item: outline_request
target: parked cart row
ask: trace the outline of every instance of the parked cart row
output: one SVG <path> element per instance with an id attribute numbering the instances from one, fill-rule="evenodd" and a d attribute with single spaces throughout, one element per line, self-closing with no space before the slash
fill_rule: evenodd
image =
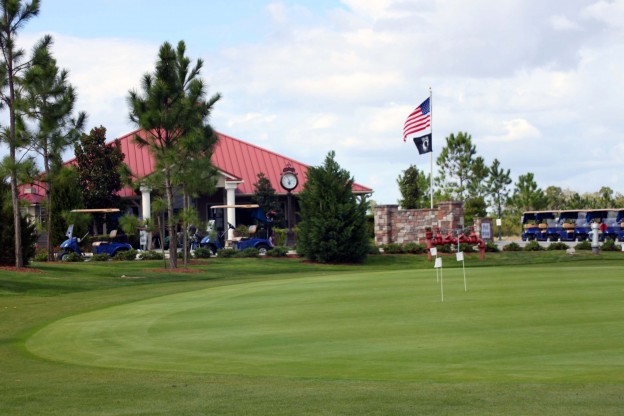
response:
<path id="1" fill-rule="evenodd" d="M 522 214 L 522 241 L 585 241 L 591 239 L 591 223 L 600 223 L 599 241 L 603 241 L 608 239 L 620 241 L 624 241 L 624 231 L 621 226 L 624 219 L 624 209 L 589 209 L 586 210 L 527 211 Z"/>

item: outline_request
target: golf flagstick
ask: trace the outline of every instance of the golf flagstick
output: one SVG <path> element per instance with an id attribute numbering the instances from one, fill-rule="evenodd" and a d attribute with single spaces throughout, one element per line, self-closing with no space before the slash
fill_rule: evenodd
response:
<path id="1" fill-rule="evenodd" d="M 442 258 L 436 258 L 434 267 L 435 267 L 437 271 L 439 268 L 439 278 L 441 294 L 441 302 L 445 301 L 444 300 L 443 283 Z"/>
<path id="2" fill-rule="evenodd" d="M 458 252 L 457 251 L 456 256 L 457 261 L 461 261 L 462 263 L 463 272 L 464 282 L 464 287 L 466 293 L 467 291 L 467 283 L 466 278 L 465 265 L 464 256 L 463 252 Z"/>
<path id="3" fill-rule="evenodd" d="M 431 255 L 435 257 L 435 259 L 436 263 L 435 263 L 434 267 L 436 271 L 436 282 L 439 282 L 440 278 L 439 277 L 439 273 L 437 263 L 438 258 L 437 257 L 437 248 L 435 247 L 431 247 L 430 250 Z"/>

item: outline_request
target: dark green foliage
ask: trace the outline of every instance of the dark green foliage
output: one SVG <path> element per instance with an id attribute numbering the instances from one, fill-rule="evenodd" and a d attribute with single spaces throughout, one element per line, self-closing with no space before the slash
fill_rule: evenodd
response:
<path id="1" fill-rule="evenodd" d="M 84 206 L 88 208 L 111 208 L 118 207 L 119 201 L 118 191 L 122 189 L 123 185 L 120 171 L 123 165 L 124 155 L 118 142 L 106 145 L 106 131 L 105 127 L 93 128 L 89 134 L 83 134 L 75 148 L 76 159 L 78 174 L 78 182 L 82 193 Z"/>
<path id="2" fill-rule="evenodd" d="M 473 253 L 477 251 L 475 248 L 475 245 L 465 243 L 461 243 L 460 246 L 460 251 L 464 252 L 465 253 Z"/>
<path id="3" fill-rule="evenodd" d="M 460 132 L 457 135 L 451 134 L 446 138 L 446 144 L 442 149 L 437 159 L 438 171 L 438 176 L 436 180 L 441 191 L 455 199 L 463 202 L 471 185 L 470 181 L 473 176 L 473 167 L 475 164 L 476 146 L 472 144 L 472 138 L 468 133 Z"/>
<path id="4" fill-rule="evenodd" d="M 503 247 L 503 251 L 507 252 L 512 251 L 522 251 L 522 247 L 518 244 L 514 242 L 511 243 Z"/>
<path id="5" fill-rule="evenodd" d="M 535 241 L 531 241 L 527 243 L 524 248 L 524 251 L 541 251 L 545 250 L 543 246 L 538 243 L 540 242 Z"/>
<path id="6" fill-rule="evenodd" d="M 384 254 L 404 254 L 406 253 L 405 249 L 402 244 L 395 243 L 391 243 L 389 244 L 385 244 L 380 247 L 383 249 Z"/>
<path id="7" fill-rule="evenodd" d="M 252 197 L 253 201 L 258 204 L 265 214 L 271 211 L 275 212 L 276 214 L 273 218 L 273 226 L 282 228 L 286 227 L 285 222 L 284 214 L 281 209 L 281 205 L 278 199 L 276 192 L 269 179 L 265 175 L 263 171 L 257 174 L 257 182 L 253 184 L 254 188 L 254 194 Z"/>
<path id="8" fill-rule="evenodd" d="M 621 250 L 621 246 L 617 245 L 614 240 L 609 239 L 605 241 L 604 242 L 601 247 L 601 250 L 606 251 L 619 251 Z"/>
<path id="9" fill-rule="evenodd" d="M 143 260 L 162 260 L 164 255 L 160 252 L 156 251 L 151 250 L 153 251 L 144 251 L 140 253 L 140 259 Z"/>
<path id="10" fill-rule="evenodd" d="M 398 202 L 403 209 L 413 209 L 429 207 L 429 190 L 430 186 L 429 177 L 422 172 L 415 165 L 411 165 L 397 178 L 397 182 L 402 198 Z"/>
<path id="11" fill-rule="evenodd" d="M 413 242 L 409 242 L 411 243 L 405 243 L 403 247 L 406 253 L 413 254 L 421 254 L 426 253 L 427 249 L 426 250 L 426 245 Z"/>
<path id="12" fill-rule="evenodd" d="M 13 221 L 13 216 L 10 198 L 11 194 L 9 186 L 3 182 L 0 182 L 0 265 L 15 265 L 14 240 L 15 231 Z M 26 217 L 20 215 L 21 245 L 24 260 L 22 265 L 27 265 L 30 260 L 35 256 L 35 246 L 37 238 L 34 224 L 30 224 Z"/>
<path id="13" fill-rule="evenodd" d="M 40 252 L 35 254 L 33 261 L 38 262 L 47 262 L 48 260 L 48 256 L 47 252 Z"/>
<path id="14" fill-rule="evenodd" d="M 546 249 L 549 250 L 567 250 L 569 247 L 566 243 L 562 242 L 554 242 L 550 244 L 549 244 Z"/>
<path id="15" fill-rule="evenodd" d="M 102 261 L 107 261 L 111 260 L 111 257 L 107 254 L 103 253 L 101 254 L 95 254 L 91 257 L 91 261 L 97 261 L 95 262 Z"/>
<path id="16" fill-rule="evenodd" d="M 71 252 L 63 258 L 63 261 L 68 262 L 83 262 L 84 260 L 84 258 L 80 255 L 74 252 Z"/>
<path id="17" fill-rule="evenodd" d="M 503 214 L 503 207 L 508 199 L 510 191 L 508 187 L 513 183 L 510 177 L 510 171 L 508 168 L 506 172 L 500 166 L 498 159 L 494 159 L 493 163 L 488 169 L 489 174 L 486 183 L 486 187 L 491 204 L 495 209 L 495 213 L 498 218 L 501 218 Z"/>
<path id="18" fill-rule="evenodd" d="M 352 188 L 354 181 L 349 172 L 341 168 L 335 160 L 335 152 L 331 151 L 327 156 L 323 166 L 309 168 L 307 174 L 307 181 L 299 197 L 302 221 L 299 225 L 299 231 L 297 243 L 298 252 L 312 261 L 324 263 L 358 263 L 364 261 L 368 252 L 369 239 L 367 235 L 366 216 L 368 204 L 365 196 L 359 197 L 353 194 Z"/>
<path id="19" fill-rule="evenodd" d="M 590 241 L 584 241 L 577 243 L 574 248 L 576 249 L 574 250 L 590 250 L 592 249 Z"/>
<path id="20" fill-rule="evenodd" d="M 464 210 L 465 224 L 474 224 L 474 218 L 484 218 L 487 214 L 487 205 L 484 198 L 480 196 L 476 197 L 471 197 L 467 198 L 464 204 Z"/>
<path id="21" fill-rule="evenodd" d="M 199 248 L 195 250 L 194 255 L 197 258 L 210 258 L 212 253 L 210 249 L 206 248 Z"/>
<path id="22" fill-rule="evenodd" d="M 485 251 L 488 252 L 499 252 L 500 250 L 497 244 L 493 242 L 487 242 L 485 247 Z"/>
<path id="23" fill-rule="evenodd" d="M 260 255 L 259 250 L 255 248 L 251 247 L 243 250 L 239 250 L 235 251 L 235 253 L 234 257 L 239 258 L 252 258 L 259 257 Z"/>
<path id="24" fill-rule="evenodd" d="M 236 256 L 236 250 L 227 248 L 222 248 L 224 249 L 219 249 L 217 252 L 217 256 L 220 258 L 231 258 Z"/>
<path id="25" fill-rule="evenodd" d="M 133 249 L 131 250 L 125 250 L 119 251 L 114 255 L 113 259 L 122 261 L 135 260 L 137 255 L 137 250 Z"/>
<path id="26" fill-rule="evenodd" d="M 530 172 L 519 176 L 518 181 L 515 185 L 514 193 L 511 199 L 512 205 L 520 212 L 534 210 L 539 210 L 543 209 L 547 206 L 548 202 L 546 195 L 535 181 L 533 173 Z"/>
<path id="27" fill-rule="evenodd" d="M 288 255 L 289 249 L 288 247 L 280 246 L 276 246 L 270 250 L 267 251 L 266 255 L 270 257 L 284 257 Z"/>
<path id="28" fill-rule="evenodd" d="M 380 247 L 372 243 L 369 245 L 369 249 L 368 254 L 371 255 L 377 255 L 381 254 L 380 249 Z"/>
<path id="29" fill-rule="evenodd" d="M 55 176 L 56 180 L 51 192 L 52 204 L 52 245 L 56 247 L 60 245 L 66 238 L 65 233 L 70 224 L 62 214 L 70 211 L 74 209 L 84 208 L 82 198 L 81 188 L 78 184 L 78 173 L 76 167 L 65 167 L 60 173 Z"/>
<path id="30" fill-rule="evenodd" d="M 445 245 L 440 245 L 436 246 L 438 252 L 441 253 L 452 253 L 456 251 L 456 249 L 449 244 L 443 244 Z"/>
<path id="31" fill-rule="evenodd" d="M 220 98 L 219 94 L 206 98 L 206 86 L 199 75 L 204 62 L 198 59 L 194 66 L 186 55 L 186 44 L 181 40 L 175 49 L 168 41 L 160 47 L 154 72 L 143 75 L 141 82 L 141 92 L 129 91 L 130 120 L 146 133 L 135 135 L 135 142 L 142 147 L 146 146 L 154 157 L 159 175 L 159 186 L 165 197 L 167 208 L 168 231 L 171 238 L 169 262 L 169 269 L 177 268 L 175 250 L 177 245 L 175 229 L 174 200 L 174 187 L 177 185 L 183 188 L 185 194 L 198 191 L 202 184 L 209 189 L 214 189 L 215 170 L 211 166 L 210 157 L 217 140 L 217 135 L 208 122 L 213 106 Z"/>

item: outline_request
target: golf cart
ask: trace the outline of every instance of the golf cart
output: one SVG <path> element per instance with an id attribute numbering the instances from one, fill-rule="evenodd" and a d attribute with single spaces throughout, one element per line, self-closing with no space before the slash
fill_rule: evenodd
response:
<path id="1" fill-rule="evenodd" d="M 114 241 L 117 237 L 117 230 L 112 230 L 109 235 L 109 241 L 98 241 L 92 243 L 92 254 L 106 254 L 112 257 L 120 251 L 127 251 L 133 248 L 130 244 L 122 242 Z M 58 259 L 65 260 L 70 253 L 76 253 L 81 256 L 85 256 L 85 253 L 80 248 L 79 243 L 90 234 L 88 232 L 81 238 L 73 236 L 74 224 L 71 224 L 66 232 L 67 240 L 63 241 L 60 246 L 61 250 L 57 255 Z M 71 212 L 94 213 L 114 213 L 119 212 L 119 209 L 82 209 L 80 210 L 74 210 Z"/>
<path id="2" fill-rule="evenodd" d="M 250 236 L 228 238 L 228 231 L 235 228 L 230 222 L 224 222 L 228 227 L 215 227 L 215 220 L 209 221 L 207 229 L 207 236 L 202 238 L 200 242 L 200 248 L 209 248 L 214 255 L 219 249 L 226 248 L 231 248 L 237 250 L 244 250 L 248 248 L 257 248 L 261 254 L 265 254 L 266 252 L 274 247 L 272 241 L 272 223 L 274 214 L 270 213 L 265 215 L 259 205 L 255 204 L 248 204 L 244 205 L 220 205 L 212 206 L 213 212 L 220 209 L 226 209 L 230 208 L 239 209 L 251 209 L 251 218 L 257 221 L 259 224 L 250 225 L 248 229 Z"/>

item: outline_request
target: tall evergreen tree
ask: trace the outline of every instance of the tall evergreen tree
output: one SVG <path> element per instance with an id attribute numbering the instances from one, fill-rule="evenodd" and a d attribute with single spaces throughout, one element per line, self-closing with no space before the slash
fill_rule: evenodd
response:
<path id="1" fill-rule="evenodd" d="M 299 197 L 302 220 L 299 224 L 299 231 L 297 245 L 297 251 L 312 261 L 327 263 L 361 262 L 366 258 L 368 251 L 368 240 L 366 222 L 366 215 L 368 204 L 365 197 L 359 198 L 353 194 L 352 187 L 355 181 L 347 170 L 341 168 L 335 159 L 335 152 L 331 151 L 327 156 L 323 166 L 309 168 L 307 174 L 307 181 Z"/>
<path id="2" fill-rule="evenodd" d="M 519 212 L 544 209 L 547 205 L 547 200 L 545 195 L 541 188 L 540 189 L 535 181 L 533 173 L 530 172 L 524 175 L 520 175 L 515 185 L 514 193 L 512 199 L 514 206 Z"/>
<path id="3" fill-rule="evenodd" d="M 86 113 L 80 113 L 76 119 L 71 118 L 76 98 L 74 89 L 67 80 L 68 74 L 66 70 L 60 71 L 50 52 L 51 39 L 47 37 L 35 48 L 32 65 L 26 72 L 23 79 L 24 91 L 24 101 L 28 117 L 36 120 L 36 130 L 30 133 L 32 148 L 41 155 L 44 169 L 44 182 L 46 186 L 46 228 L 48 260 L 53 260 L 52 227 L 52 220 L 53 210 L 52 201 L 53 185 L 62 165 L 62 152 L 78 140 L 81 131 L 86 117 Z"/>
<path id="4" fill-rule="evenodd" d="M 446 138 L 446 143 L 437 159 L 438 171 L 438 176 L 436 182 L 441 193 L 449 195 L 453 198 L 463 202 L 466 196 L 476 153 L 476 146 L 472 144 L 472 138 L 468 133 L 460 132 L 456 135 L 452 134 Z"/>
<path id="5" fill-rule="evenodd" d="M 174 201 L 175 169 L 180 153 L 184 153 L 185 138 L 192 136 L 204 136 L 212 135 L 213 131 L 207 121 L 214 105 L 220 98 L 219 93 L 206 100 L 206 86 L 199 76 L 204 61 L 198 60 L 192 68 L 190 59 L 185 56 L 186 48 L 184 42 L 180 40 L 176 50 L 167 42 L 161 46 L 154 73 L 144 75 L 141 86 L 142 93 L 130 90 L 128 100 L 130 107 L 130 120 L 145 132 L 144 138 L 138 135 L 134 138 L 139 146 L 147 146 L 156 160 L 156 168 L 162 172 L 163 186 L 167 203 L 168 225 L 170 241 L 169 268 L 177 268 L 176 251 L 177 242 L 174 218 Z"/>
<path id="6" fill-rule="evenodd" d="M 397 179 L 397 183 L 402 197 L 398 202 L 401 207 L 405 209 L 411 209 L 426 208 L 430 206 L 430 198 L 429 189 L 430 180 L 428 175 L 421 171 L 414 165 L 410 165 Z"/>
<path id="7" fill-rule="evenodd" d="M 30 19 L 38 15 L 40 4 L 39 0 L 24 3 L 20 0 L 0 0 L 0 51 L 2 55 L 0 59 L 0 100 L 2 104 L 8 111 L 8 127 L 4 127 L 0 133 L 1 140 L 6 142 L 9 146 L 8 167 L 10 174 L 11 202 L 12 200 L 15 258 L 15 265 L 18 269 L 24 265 L 24 256 L 22 245 L 21 216 L 19 206 L 18 177 L 18 149 L 27 144 L 23 133 L 24 125 L 21 115 L 20 106 L 19 85 L 24 71 L 32 64 L 28 61 L 24 62 L 25 52 L 17 47 L 15 42 L 18 33 Z"/>
<path id="8" fill-rule="evenodd" d="M 510 190 L 509 187 L 513 182 L 510 176 L 510 169 L 506 171 L 500 167 L 500 163 L 498 159 L 494 159 L 493 163 L 488 169 L 488 175 L 485 184 L 490 202 L 495 209 L 495 214 L 498 218 L 502 218 L 503 211 L 503 207 L 509 197 Z"/>

